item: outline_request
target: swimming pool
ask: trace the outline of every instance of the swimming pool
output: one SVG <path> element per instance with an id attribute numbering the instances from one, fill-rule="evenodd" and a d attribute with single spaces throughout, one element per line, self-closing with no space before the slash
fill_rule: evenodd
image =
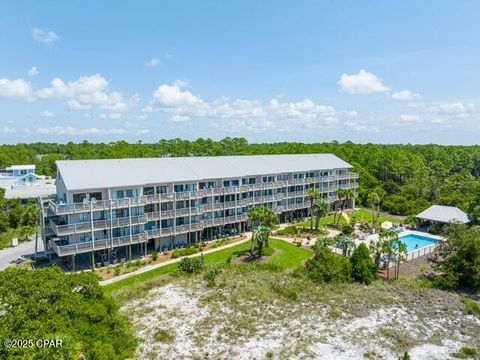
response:
<path id="1" fill-rule="evenodd" d="M 407 252 L 415 251 L 416 250 L 436 244 L 438 241 L 434 239 L 419 235 L 415 234 L 407 234 L 403 236 L 398 237 L 402 242 L 406 244 L 407 248 Z"/>

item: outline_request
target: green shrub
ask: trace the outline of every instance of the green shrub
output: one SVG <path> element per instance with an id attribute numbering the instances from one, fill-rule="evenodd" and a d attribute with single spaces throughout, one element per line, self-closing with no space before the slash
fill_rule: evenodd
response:
<path id="1" fill-rule="evenodd" d="M 204 274 L 204 278 L 207 282 L 208 286 L 214 286 L 216 277 L 221 274 L 222 270 L 223 270 L 222 265 L 212 265 L 205 270 Z"/>
<path id="2" fill-rule="evenodd" d="M 194 246 L 192 246 L 190 247 L 177 249 L 172 252 L 171 258 L 178 258 L 184 256 L 191 255 L 197 253 L 198 253 L 198 249 Z"/>
<path id="3" fill-rule="evenodd" d="M 377 269 L 374 261 L 370 255 L 370 251 L 364 243 L 362 243 L 355 249 L 350 259 L 350 262 L 352 266 L 352 278 L 356 281 L 368 285 L 372 283 L 376 279 L 377 275 Z"/>
<path id="4" fill-rule="evenodd" d="M 351 281 L 351 266 L 350 261 L 346 257 L 335 255 L 328 247 L 318 246 L 314 248 L 315 254 L 313 258 L 306 261 L 305 268 L 308 274 L 314 281 L 323 283 L 326 282 L 346 282 Z"/>
<path id="5" fill-rule="evenodd" d="M 476 359 L 478 354 L 478 352 L 475 348 L 467 347 L 461 347 L 458 352 L 454 354 L 453 355 L 458 358 L 465 359 Z"/>
<path id="6" fill-rule="evenodd" d="M 120 314 L 118 304 L 109 296 L 105 295 L 103 287 L 99 285 L 98 278 L 94 272 L 86 272 L 75 274 L 67 274 L 59 268 L 54 267 L 32 271 L 12 267 L 0 272 L 0 303 L 3 309 L 9 309 L 0 316 L 0 338 L 18 339 L 20 333 L 24 339 L 63 339 L 62 347 L 40 348 L 8 348 L 0 347 L 0 359 L 79 359 L 83 354 L 86 359 L 124 359 L 133 357 L 136 343 L 132 327 L 128 319 Z"/>
<path id="7" fill-rule="evenodd" d="M 411 360 L 411 358 L 408 352 L 403 352 L 405 353 L 401 356 L 400 356 L 398 360 Z"/>
<path id="8" fill-rule="evenodd" d="M 204 264 L 204 261 L 203 256 L 199 256 L 201 257 L 188 258 L 188 257 L 182 259 L 178 264 L 178 268 L 182 271 L 188 273 L 196 273 L 200 272 Z"/>
<path id="9" fill-rule="evenodd" d="M 156 261 L 158 258 L 158 253 L 157 251 L 153 251 L 151 255 L 151 257 L 152 261 Z"/>
<path id="10" fill-rule="evenodd" d="M 465 297 L 463 297 L 462 300 L 465 305 L 465 311 L 467 314 L 476 315 L 480 315 L 480 307 L 479 303 L 469 298 Z"/>
<path id="11" fill-rule="evenodd" d="M 285 236 L 292 236 L 296 235 L 298 230 L 296 225 L 290 225 L 288 226 L 287 226 L 283 229 L 281 229 L 276 232 L 278 235 Z"/>
<path id="12" fill-rule="evenodd" d="M 115 276 L 119 276 L 121 272 L 121 267 L 123 266 L 119 265 L 116 265 L 114 268 L 114 274 Z"/>
<path id="13" fill-rule="evenodd" d="M 172 343 L 174 341 L 175 337 L 172 333 L 163 329 L 160 329 L 155 332 L 153 337 L 156 342 L 168 343 Z"/>

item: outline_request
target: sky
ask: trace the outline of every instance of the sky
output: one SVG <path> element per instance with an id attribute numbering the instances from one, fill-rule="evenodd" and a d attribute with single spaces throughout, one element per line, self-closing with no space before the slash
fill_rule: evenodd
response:
<path id="1" fill-rule="evenodd" d="M 385 143 L 480 144 L 480 1 L 353 1 L 254 0 L 230 1 L 39 1 L 5 0 L 0 3 L 0 143 L 9 144 L 43 141 L 64 143 L 70 141 L 108 142 L 117 140 L 155 142 L 160 139 L 245 137 L 252 142 L 296 141 L 305 142 L 343 141 Z"/>

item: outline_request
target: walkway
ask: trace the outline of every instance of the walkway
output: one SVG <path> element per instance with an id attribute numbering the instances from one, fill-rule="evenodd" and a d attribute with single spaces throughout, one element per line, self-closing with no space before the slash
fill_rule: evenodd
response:
<path id="1" fill-rule="evenodd" d="M 15 247 L 11 247 L 0 250 L 0 270 L 3 270 L 9 266 L 17 264 L 25 260 L 26 257 L 33 257 L 35 249 L 35 240 L 24 242 Z M 43 241 L 40 237 L 38 240 L 38 255 L 44 251 Z"/>
<path id="2" fill-rule="evenodd" d="M 180 262 L 183 257 L 173 259 L 160 263 L 146 266 L 133 272 L 114 277 L 110 279 L 106 280 L 100 282 L 100 285 L 105 286 L 116 282 L 122 280 L 156 269 L 161 267 Z M 252 236 L 252 232 L 245 232 L 246 238 L 220 247 L 214 248 L 201 252 L 191 255 L 185 257 L 197 257 L 202 255 L 206 255 L 211 253 L 223 250 L 242 244 L 251 240 Z"/>

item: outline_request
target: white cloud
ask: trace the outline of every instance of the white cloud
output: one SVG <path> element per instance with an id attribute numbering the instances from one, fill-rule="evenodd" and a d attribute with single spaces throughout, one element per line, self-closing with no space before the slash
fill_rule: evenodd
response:
<path id="1" fill-rule="evenodd" d="M 40 116 L 45 117 L 54 117 L 55 115 L 54 113 L 48 110 L 47 110 L 40 112 Z"/>
<path id="2" fill-rule="evenodd" d="M 22 79 L 10 80 L 6 78 L 0 78 L 0 98 L 10 98 L 28 100 L 33 100 L 34 98 L 33 91 L 30 83 Z"/>
<path id="3" fill-rule="evenodd" d="M 173 115 L 170 119 L 170 121 L 175 122 L 185 122 L 189 120 L 190 120 L 190 118 L 189 116 L 179 115 Z"/>
<path id="4" fill-rule="evenodd" d="M 210 102 L 204 101 L 200 96 L 181 88 L 180 83 L 176 82 L 169 85 L 160 85 L 153 94 L 153 102 L 148 111 L 157 111 L 169 114 L 171 122 L 183 122 L 198 119 L 221 120 L 225 122 L 218 125 L 230 131 L 250 130 L 255 129 L 260 130 L 273 129 L 277 131 L 287 131 L 301 127 L 308 128 L 318 128 L 331 127 L 338 122 L 340 118 L 353 117 L 358 115 L 355 111 L 337 112 L 333 106 L 318 104 L 309 99 L 292 102 L 282 102 L 275 98 L 266 103 L 256 100 L 235 99 L 223 98 Z"/>
<path id="5" fill-rule="evenodd" d="M 394 100 L 405 101 L 413 100 L 419 97 L 420 96 L 418 93 L 414 93 L 408 90 L 400 90 L 402 91 L 395 92 L 391 95 Z"/>
<path id="6" fill-rule="evenodd" d="M 453 102 L 449 103 L 440 104 L 430 107 L 430 111 L 439 115 L 455 117 L 460 117 L 462 118 L 469 117 L 473 111 L 475 107 L 472 103 Z"/>
<path id="7" fill-rule="evenodd" d="M 55 126 L 53 127 L 46 127 L 38 128 L 37 131 L 38 133 L 46 135 L 61 135 L 80 136 L 91 135 L 95 136 L 100 135 L 125 134 L 127 130 L 123 129 L 115 129 L 117 128 L 110 129 L 91 127 L 93 128 L 81 128 L 69 127 Z"/>
<path id="8" fill-rule="evenodd" d="M 51 31 L 39 28 L 32 28 L 32 36 L 35 41 L 50 45 L 51 45 L 58 41 L 59 40 L 59 36 L 53 31 Z"/>
<path id="9" fill-rule="evenodd" d="M 145 66 L 148 67 L 152 67 L 150 68 L 156 67 L 161 64 L 161 60 L 157 58 L 153 58 L 145 62 Z"/>
<path id="10" fill-rule="evenodd" d="M 151 131 L 148 129 L 141 129 L 137 131 L 136 134 L 139 135 L 149 134 Z"/>
<path id="11" fill-rule="evenodd" d="M 84 110 L 89 109 L 95 106 L 114 112 L 125 112 L 139 103 L 139 98 L 136 94 L 129 99 L 125 99 L 121 93 L 115 91 L 110 93 L 106 92 L 109 82 L 99 74 L 81 77 L 78 80 L 66 82 L 59 78 L 53 79 L 50 87 L 41 89 L 36 92 L 39 98 L 51 98 L 68 99 L 68 104 L 71 109 L 78 110 Z"/>
<path id="12" fill-rule="evenodd" d="M 200 97 L 193 95 L 190 91 L 182 90 L 181 86 L 177 83 L 170 85 L 165 84 L 158 87 L 157 89 L 153 94 L 153 98 L 155 103 L 163 107 L 172 108 L 198 109 L 205 108 L 206 105 Z"/>
<path id="13" fill-rule="evenodd" d="M 0 127 L 0 134 L 7 134 L 14 133 L 17 131 L 14 128 L 10 127 L 2 126 L 4 127 Z"/>
<path id="14" fill-rule="evenodd" d="M 352 94 L 369 94 L 385 92 L 389 90 L 389 88 L 383 84 L 382 80 L 372 73 L 368 72 L 364 70 L 360 70 L 359 74 L 342 74 L 338 83 L 343 91 Z"/>
<path id="15" fill-rule="evenodd" d="M 98 116 L 102 119 L 120 119 L 122 116 L 122 114 L 118 113 L 109 113 L 107 114 L 103 113 Z"/>
<path id="16" fill-rule="evenodd" d="M 416 123 L 420 121 L 421 119 L 419 115 L 417 114 L 401 114 L 399 118 L 400 122 L 405 123 Z"/>
<path id="17" fill-rule="evenodd" d="M 38 75 L 39 75 L 40 72 L 39 71 L 37 67 L 36 66 L 32 66 L 29 70 L 28 72 L 28 76 L 32 77 Z"/>

